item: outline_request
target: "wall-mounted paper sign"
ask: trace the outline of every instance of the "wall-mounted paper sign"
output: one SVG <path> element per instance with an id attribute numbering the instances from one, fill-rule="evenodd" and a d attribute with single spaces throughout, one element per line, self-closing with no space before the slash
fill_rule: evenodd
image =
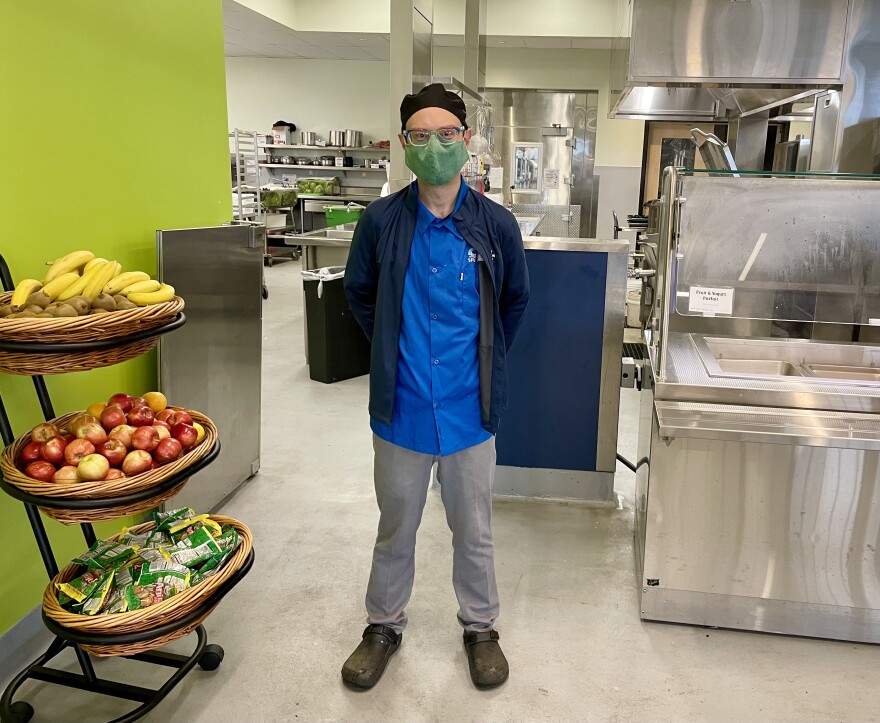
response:
<path id="1" fill-rule="evenodd" d="M 559 189 L 560 173 L 559 169 L 551 169 L 549 168 L 544 170 L 544 189 Z"/>

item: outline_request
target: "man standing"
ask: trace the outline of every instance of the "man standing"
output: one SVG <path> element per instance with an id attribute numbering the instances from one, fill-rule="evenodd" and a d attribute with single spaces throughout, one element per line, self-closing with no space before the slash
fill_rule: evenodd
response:
<path id="1" fill-rule="evenodd" d="M 460 177 L 470 137 L 463 100 L 437 83 L 405 97 L 401 105 L 402 142 L 407 165 L 419 179 L 410 186 L 369 206 L 356 228 L 343 282 L 351 310 L 372 342 L 369 410 L 374 438 L 374 478 L 380 518 L 366 600 L 368 624 L 360 643 L 341 669 L 344 681 L 355 688 L 371 688 L 383 674 L 387 662 L 400 645 L 413 584 L 415 543 L 434 463 L 453 540 L 453 581 L 471 677 L 477 688 L 493 688 L 508 679 L 508 665 L 493 627 L 499 612 L 491 528 L 492 488 L 495 465 L 495 434 L 507 397 L 506 356 L 528 302 L 529 285 L 521 234 L 512 213 L 470 189 Z"/>

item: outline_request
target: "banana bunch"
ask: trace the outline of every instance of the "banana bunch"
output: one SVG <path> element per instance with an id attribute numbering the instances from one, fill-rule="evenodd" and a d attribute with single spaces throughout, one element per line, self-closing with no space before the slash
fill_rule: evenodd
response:
<path id="1" fill-rule="evenodd" d="M 174 298 L 175 292 L 171 286 L 152 279 L 145 272 L 135 271 L 123 272 L 121 264 L 115 261 L 97 257 L 90 251 L 79 249 L 53 261 L 43 280 L 25 279 L 17 285 L 8 304 L 0 306 L 0 319 L 70 317 L 101 314 L 167 302 Z"/>

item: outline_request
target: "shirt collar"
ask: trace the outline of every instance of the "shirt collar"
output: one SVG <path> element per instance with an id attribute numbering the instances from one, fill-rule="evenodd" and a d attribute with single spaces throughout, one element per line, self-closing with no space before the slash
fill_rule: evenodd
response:
<path id="1" fill-rule="evenodd" d="M 460 208 L 469 190 L 469 186 L 465 183 L 463 178 L 460 178 L 460 186 L 455 205 L 451 214 L 444 219 L 439 219 L 431 213 L 425 205 L 420 200 L 418 201 L 417 224 L 417 233 L 423 233 L 431 223 L 437 222 L 441 225 L 448 225 L 452 224 L 452 219 L 455 214 Z M 413 182 L 413 188 L 418 194 L 418 181 Z"/>

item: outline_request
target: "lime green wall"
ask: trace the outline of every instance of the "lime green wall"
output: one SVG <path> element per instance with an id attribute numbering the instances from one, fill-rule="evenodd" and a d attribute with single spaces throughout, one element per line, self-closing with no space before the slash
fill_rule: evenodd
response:
<path id="1" fill-rule="evenodd" d="M 8 2 L 0 3 L 0 72 L 2 76 L 2 111 L 0 115 L 0 156 L 4 159 L 0 188 L 0 248 L 15 278 L 40 277 L 45 262 L 73 249 L 88 248 L 100 256 L 119 260 L 125 268 L 156 272 L 155 229 L 218 224 L 230 218 L 230 202 L 221 0 L 150 0 L 146 2 L 44 0 L 38 3 Z M 0 493 L 0 634 L 37 604 L 46 581 L 22 505 Z M 58 413 L 84 407 L 117 391 L 143 392 L 156 386 L 154 354 L 113 368 L 47 379 Z M 0 391 L 17 434 L 41 419 L 29 378 L 0 375 Z M 47 521 L 61 563 L 84 547 L 79 529 Z M 98 533 L 118 529 L 119 524 L 102 525 Z"/>

